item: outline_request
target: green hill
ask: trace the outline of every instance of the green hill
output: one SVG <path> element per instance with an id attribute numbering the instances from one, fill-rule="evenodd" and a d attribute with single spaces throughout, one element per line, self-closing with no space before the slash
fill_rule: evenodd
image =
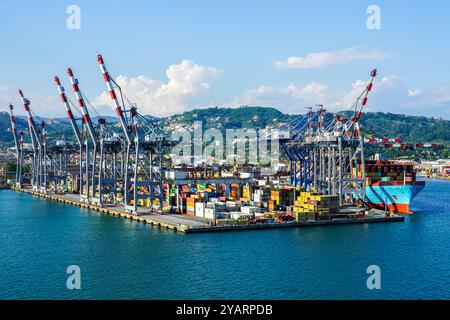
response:
<path id="1" fill-rule="evenodd" d="M 361 123 L 363 131 L 368 135 L 375 135 L 394 138 L 394 137 L 398 137 L 407 142 L 435 142 L 439 143 L 450 144 L 450 121 L 446 120 L 419 116 L 413 116 L 379 112 L 364 114 Z"/>
<path id="2" fill-rule="evenodd" d="M 290 117 L 284 114 L 275 108 L 261 107 L 220 108 L 215 107 L 211 108 L 201 109 L 196 109 L 166 118 L 169 122 L 173 122 L 187 124 L 191 124 L 195 121 L 202 121 L 205 127 L 216 127 L 228 129 L 235 128 L 263 128 L 269 125 L 273 125 L 279 122 L 288 120 Z"/>
<path id="3" fill-rule="evenodd" d="M 435 142 L 443 145 L 434 156 L 450 157 L 450 121 L 436 118 L 376 112 L 374 113 L 365 113 L 361 121 L 361 127 L 365 137 L 390 138 L 399 138 L 403 141 L 415 143 L 422 142 Z M 216 107 L 193 110 L 162 119 L 167 125 L 177 123 L 189 125 L 196 121 L 202 121 L 204 128 L 216 127 L 222 130 L 236 128 L 263 128 L 267 126 L 275 126 L 281 122 L 288 122 L 294 119 L 297 115 L 287 115 L 274 108 L 245 106 L 237 108 L 220 108 Z M 13 146 L 13 138 L 11 133 L 8 113 L 0 112 L 0 142 L 3 147 Z M 49 136 L 60 136 L 63 131 L 67 138 L 72 136 L 71 128 L 69 123 L 61 120 L 52 120 L 48 126 Z M 24 118 L 16 117 L 16 124 L 19 131 L 25 131 L 27 141 L 28 132 L 27 123 Z M 328 113 L 327 120 L 331 119 L 332 115 Z M 352 114 L 347 113 L 348 118 Z"/>
<path id="4" fill-rule="evenodd" d="M 9 114 L 6 112 L 0 112 L 0 143 L 2 147 L 8 147 L 13 145 L 14 143 L 13 137 L 11 129 L 10 118 Z M 23 119 L 17 117 L 15 118 L 16 126 L 16 127 L 19 132 L 21 131 L 28 132 L 27 121 Z"/>
<path id="5" fill-rule="evenodd" d="M 434 142 L 450 144 L 450 121 L 446 120 L 420 116 L 413 116 L 398 114 L 376 112 L 374 113 L 365 113 L 362 118 L 361 123 L 361 127 L 366 136 L 374 136 L 380 138 L 386 137 L 391 138 L 400 138 L 406 142 Z M 259 128 L 274 125 L 280 122 L 287 122 L 294 119 L 299 115 L 287 115 L 274 108 L 254 107 L 226 108 L 216 108 L 197 109 L 167 118 L 168 122 L 173 122 L 186 124 L 190 124 L 194 121 L 202 121 L 206 127 L 221 127 L 226 129 L 247 127 L 248 128 Z M 331 121 L 333 114 L 328 114 L 325 121 Z M 351 113 L 345 112 L 339 114 L 346 114 L 347 118 L 351 117 Z"/>
<path id="6" fill-rule="evenodd" d="M 35 118 L 36 125 L 39 125 L 42 120 L 46 120 L 46 129 L 48 133 L 48 140 L 65 135 L 69 139 L 74 139 L 73 133 L 69 122 L 63 121 L 60 119 L 47 119 Z M 9 113 L 5 112 L 0 112 L 0 144 L 2 148 L 14 146 L 14 142 L 12 133 Z M 18 132 L 24 132 L 24 141 L 29 143 L 29 132 L 27 120 L 23 117 L 17 116 L 15 118 L 16 127 Z"/>

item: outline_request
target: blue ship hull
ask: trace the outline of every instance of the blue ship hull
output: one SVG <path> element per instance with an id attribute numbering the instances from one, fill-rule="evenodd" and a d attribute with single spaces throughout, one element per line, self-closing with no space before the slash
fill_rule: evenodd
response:
<path id="1" fill-rule="evenodd" d="M 410 214 L 410 205 L 413 199 L 422 191 L 425 186 L 425 182 L 422 181 L 418 182 L 410 182 L 405 184 L 396 182 L 382 182 L 366 187 L 366 196 L 370 205 L 376 208 L 384 210 L 386 205 L 387 205 L 389 211 L 406 214 Z"/>

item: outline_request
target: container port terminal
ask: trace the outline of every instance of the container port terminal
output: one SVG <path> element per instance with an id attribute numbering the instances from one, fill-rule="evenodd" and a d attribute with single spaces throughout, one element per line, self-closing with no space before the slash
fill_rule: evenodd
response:
<path id="1" fill-rule="evenodd" d="M 9 106 L 12 132 L 15 144 L 16 168 L 12 189 L 47 199 L 91 209 L 109 215 L 122 217 L 186 233 L 352 224 L 405 221 L 400 213 L 409 213 L 409 203 L 423 187 L 421 182 L 416 180 L 414 165 L 409 163 L 395 163 L 366 157 L 365 148 L 377 147 L 394 148 L 430 148 L 437 144 L 406 144 L 397 139 L 365 138 L 361 132 L 360 122 L 378 71 L 372 70 L 366 86 L 354 104 L 351 118 L 335 115 L 331 121 L 326 121 L 326 108 L 321 105 L 308 109 L 307 113 L 259 138 L 269 144 L 277 143 L 287 159 L 285 169 L 279 171 L 256 164 L 175 165 L 172 161 L 171 149 L 179 143 L 154 118 L 140 114 L 137 106 L 127 101 L 123 92 L 109 72 L 103 58 L 100 54 L 97 58 L 100 72 L 117 115 L 118 122 L 110 122 L 100 116 L 95 124 L 90 115 L 90 105 L 72 68 L 67 68 L 67 76 L 76 102 L 70 99 L 59 77 L 55 75 L 54 82 L 75 138 L 62 136 L 52 140 L 47 137 L 45 120 L 37 124 L 30 100 L 21 89 L 18 95 L 26 112 L 29 131 L 27 135 L 16 130 L 13 104 Z M 388 188 L 410 192 L 401 199 Z"/>

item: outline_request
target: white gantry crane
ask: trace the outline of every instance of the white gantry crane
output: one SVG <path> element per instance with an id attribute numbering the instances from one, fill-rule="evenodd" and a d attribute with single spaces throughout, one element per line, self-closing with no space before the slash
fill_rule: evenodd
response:
<path id="1" fill-rule="evenodd" d="M 20 138 L 17 129 L 14 114 L 14 108 L 12 104 L 9 105 L 10 119 L 11 127 L 13 135 L 15 146 L 17 159 L 16 166 L 16 178 L 15 176 L 16 187 L 21 188 L 23 179 L 22 177 L 23 169 L 24 150 L 23 149 L 23 132 L 20 133 Z"/>

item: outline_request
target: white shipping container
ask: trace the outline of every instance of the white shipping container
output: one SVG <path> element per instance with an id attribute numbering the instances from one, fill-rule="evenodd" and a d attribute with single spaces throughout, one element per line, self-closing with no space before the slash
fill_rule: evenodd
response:
<path id="1" fill-rule="evenodd" d="M 180 179 L 186 179 L 187 177 L 187 176 L 186 172 L 182 171 L 166 171 L 165 175 L 167 179 L 175 180 Z"/>
<path id="2" fill-rule="evenodd" d="M 226 178 L 233 178 L 233 173 L 227 172 L 221 172 L 221 177 Z"/>
<path id="3" fill-rule="evenodd" d="M 272 138 L 273 140 L 284 139 L 290 139 L 290 132 L 288 131 L 274 131 L 272 134 Z"/>
<path id="4" fill-rule="evenodd" d="M 248 214 L 251 213 L 251 207 L 246 206 L 242 206 L 241 208 L 241 212 L 244 213 Z"/>
<path id="5" fill-rule="evenodd" d="M 241 207 L 241 212 L 244 213 L 249 214 L 253 214 L 257 212 L 261 212 L 260 208 L 253 206 L 245 206 Z"/>
<path id="6" fill-rule="evenodd" d="M 231 216 L 232 219 L 249 219 L 253 218 L 253 215 L 247 214 L 240 212 L 231 212 L 230 216 Z"/>
<path id="7" fill-rule="evenodd" d="M 210 220 L 215 220 L 216 218 L 215 219 L 215 215 L 214 213 L 210 214 L 212 213 L 205 213 L 205 217 L 203 218 Z"/>
<path id="8" fill-rule="evenodd" d="M 257 182 L 258 186 L 265 186 L 266 184 L 266 180 L 258 180 Z"/>
<path id="9" fill-rule="evenodd" d="M 253 179 L 254 175 L 253 173 L 243 172 L 240 173 L 240 178 L 243 179 Z"/>
<path id="10" fill-rule="evenodd" d="M 211 220 L 217 219 L 215 218 L 221 219 L 223 218 L 223 214 L 220 212 L 215 212 L 217 211 L 213 208 L 205 208 L 205 218 Z"/>
<path id="11" fill-rule="evenodd" d="M 205 215 L 205 204 L 203 203 L 196 203 L 195 206 L 195 216 L 202 217 L 206 216 Z"/>

